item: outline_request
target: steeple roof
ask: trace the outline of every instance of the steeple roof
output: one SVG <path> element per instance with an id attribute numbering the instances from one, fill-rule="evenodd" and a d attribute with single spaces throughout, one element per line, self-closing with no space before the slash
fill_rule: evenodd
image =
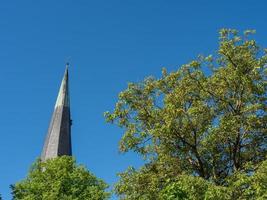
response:
<path id="1" fill-rule="evenodd" d="M 56 102 L 54 110 L 49 127 L 46 138 L 41 157 L 42 161 L 53 158 L 63 155 L 67 155 L 72 156 L 71 139 L 71 123 L 70 108 L 68 80 L 68 64 L 67 64 L 63 79 L 60 88 Z"/>
<path id="2" fill-rule="evenodd" d="M 70 106 L 69 101 L 69 96 L 68 79 L 68 65 L 66 65 L 66 67 L 64 75 L 60 88 L 59 92 L 55 106 L 55 108 L 60 106 L 64 106 L 68 107 Z"/>

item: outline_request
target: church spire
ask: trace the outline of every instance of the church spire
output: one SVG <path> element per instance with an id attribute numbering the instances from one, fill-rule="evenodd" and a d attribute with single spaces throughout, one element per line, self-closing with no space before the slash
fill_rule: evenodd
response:
<path id="1" fill-rule="evenodd" d="M 60 88 L 55 106 L 54 110 L 49 127 L 46 138 L 41 157 L 42 161 L 53 158 L 63 155 L 67 155 L 72 156 L 71 139 L 71 126 L 70 107 L 68 81 L 68 68 L 69 64 L 67 63 L 65 72 Z"/>

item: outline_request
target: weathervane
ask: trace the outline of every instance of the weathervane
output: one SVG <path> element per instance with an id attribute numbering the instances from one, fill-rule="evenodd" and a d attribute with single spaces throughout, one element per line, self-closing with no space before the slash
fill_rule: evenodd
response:
<path id="1" fill-rule="evenodd" d="M 69 57 L 71 56 L 67 57 L 65 61 L 66 61 L 66 67 L 69 67 L 70 65 L 70 61 L 71 57 Z"/>

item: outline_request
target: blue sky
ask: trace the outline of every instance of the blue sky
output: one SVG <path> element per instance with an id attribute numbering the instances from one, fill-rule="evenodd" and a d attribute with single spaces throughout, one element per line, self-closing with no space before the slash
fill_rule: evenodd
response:
<path id="1" fill-rule="evenodd" d="M 199 54 L 209 54 L 214 52 L 218 45 L 218 32 L 220 28 L 257 29 L 256 40 L 263 46 L 267 46 L 267 28 L 266 1 L 254 0 L 195 1 L 191 0 L 184 1 L 172 0 L 138 0 L 88 1 L 84 0 L 32 1 L 27 0 L 21 1 L 0 1 L 0 108 L 1 112 L 0 119 L 0 151 L 1 155 L 0 174 L 0 192 L 5 199 L 11 199 L 9 185 L 25 177 L 31 164 L 40 154 L 64 70 L 66 60 L 71 62 L 70 73 L 71 104 L 73 123 L 73 152 L 78 162 L 84 164 L 97 176 L 112 184 L 117 180 L 116 173 L 123 171 L 130 165 L 139 167 L 143 161 L 133 153 L 123 155 L 118 152 L 118 143 L 123 131 L 116 126 L 105 123 L 103 112 L 113 109 L 119 92 L 126 88 L 128 82 L 138 82 L 150 75 L 159 76 L 162 67 L 166 67 L 168 71 L 173 71 Z"/>

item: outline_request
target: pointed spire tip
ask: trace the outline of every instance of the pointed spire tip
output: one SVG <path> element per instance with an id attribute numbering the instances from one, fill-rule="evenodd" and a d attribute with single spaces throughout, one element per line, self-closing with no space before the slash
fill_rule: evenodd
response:
<path id="1" fill-rule="evenodd" d="M 68 61 L 66 64 L 66 69 L 67 71 L 70 65 L 70 63 Z"/>

